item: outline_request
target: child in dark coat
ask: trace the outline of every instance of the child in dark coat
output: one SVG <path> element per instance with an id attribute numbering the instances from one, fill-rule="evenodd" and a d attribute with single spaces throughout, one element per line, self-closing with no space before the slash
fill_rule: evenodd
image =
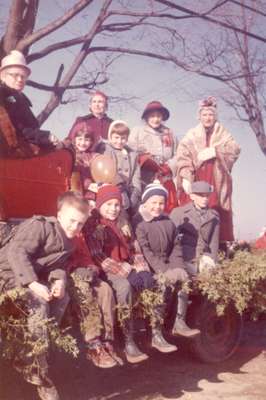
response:
<path id="1" fill-rule="evenodd" d="M 129 310 L 129 317 L 123 327 L 125 338 L 125 352 L 127 360 L 132 363 L 140 362 L 147 359 L 147 355 L 141 352 L 134 341 L 133 336 L 132 316 L 131 313 L 133 292 L 140 292 L 145 289 L 150 289 L 154 288 L 155 283 L 148 266 L 141 253 L 137 253 L 133 245 L 132 240 L 125 236 L 119 226 L 118 219 L 121 209 L 122 200 L 119 188 L 113 185 L 105 185 L 100 188 L 97 194 L 96 201 L 96 213 L 92 218 L 88 220 L 84 229 L 87 243 L 90 249 L 95 262 L 100 266 L 106 278 L 113 287 L 119 306 L 124 307 Z M 166 342 L 162 335 L 160 326 L 153 329 L 153 335 L 152 346 L 163 352 L 170 352 L 176 350 L 176 347 Z"/>
<path id="2" fill-rule="evenodd" d="M 133 224 L 137 240 L 144 256 L 154 274 L 163 274 L 169 284 L 175 284 L 188 280 L 188 275 L 186 271 L 182 256 L 182 250 L 176 232 L 176 228 L 174 224 L 164 212 L 168 194 L 167 190 L 162 185 L 154 183 L 147 186 L 142 195 L 142 204 L 139 209 L 138 213 L 133 220 Z M 188 301 L 186 293 L 182 290 L 178 291 L 178 305 L 177 314 L 172 332 L 174 335 L 178 334 L 183 336 L 190 337 L 199 334 L 198 329 L 190 329 L 185 322 L 186 311 Z"/>

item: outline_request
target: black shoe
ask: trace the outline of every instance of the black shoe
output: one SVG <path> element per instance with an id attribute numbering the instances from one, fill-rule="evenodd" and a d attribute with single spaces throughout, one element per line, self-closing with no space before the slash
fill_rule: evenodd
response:
<path id="1" fill-rule="evenodd" d="M 200 334 L 200 330 L 198 329 L 191 329 L 182 318 L 178 317 L 177 317 L 174 324 L 172 332 L 173 335 L 178 335 L 186 337 L 192 337 L 196 336 Z"/>
<path id="2" fill-rule="evenodd" d="M 169 353 L 173 352 L 177 350 L 177 346 L 174 345 L 167 342 L 164 338 L 162 334 L 161 330 L 157 329 L 159 330 L 154 330 L 152 334 L 152 339 L 151 346 L 159 351 L 163 353 Z"/>
<path id="3" fill-rule="evenodd" d="M 43 400 L 60 400 L 60 398 L 57 390 L 55 386 L 52 384 L 51 386 L 47 386 L 41 385 L 42 386 L 37 386 L 37 391 L 40 399 Z"/>
<path id="4" fill-rule="evenodd" d="M 148 359 L 148 355 L 144 353 L 143 354 L 137 346 L 133 339 L 126 339 L 125 346 L 125 352 L 126 358 L 129 363 L 136 363 L 144 361 L 147 359 Z"/>

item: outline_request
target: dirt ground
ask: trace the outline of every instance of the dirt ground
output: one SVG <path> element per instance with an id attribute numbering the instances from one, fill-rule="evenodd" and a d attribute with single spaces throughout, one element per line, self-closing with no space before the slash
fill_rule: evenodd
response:
<path id="1" fill-rule="evenodd" d="M 193 358 L 184 345 L 178 352 L 167 355 L 160 354 L 154 350 L 149 351 L 150 358 L 145 362 L 136 366 L 128 365 L 107 370 L 97 369 L 81 357 L 76 361 L 65 355 L 57 353 L 52 355 L 51 362 L 51 375 L 59 390 L 62 400 L 161 400 L 168 399 L 191 400 L 266 400 L 266 382 L 265 378 L 266 362 L 266 320 L 255 323 L 247 321 L 244 325 L 243 337 L 239 348 L 232 358 L 220 364 L 211 365 L 203 364 Z M 6 361 L 1 360 L 0 375 L 0 400 L 38 400 L 33 386 L 25 383 L 22 379 L 10 366 Z"/>

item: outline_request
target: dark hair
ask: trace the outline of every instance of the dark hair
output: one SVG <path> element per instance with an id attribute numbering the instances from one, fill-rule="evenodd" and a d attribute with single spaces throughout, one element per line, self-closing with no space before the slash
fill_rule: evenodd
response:
<path id="1" fill-rule="evenodd" d="M 78 136 L 85 135 L 83 136 L 91 138 L 92 142 L 94 142 L 95 135 L 95 131 L 88 125 L 84 122 L 78 122 L 74 127 L 71 133 L 71 139 L 73 140 Z"/>
<path id="2" fill-rule="evenodd" d="M 59 196 L 57 200 L 57 212 L 58 210 L 59 212 L 63 205 L 67 205 L 73 207 L 79 211 L 84 214 L 88 214 L 89 208 L 88 204 L 86 200 L 82 195 L 81 193 L 72 191 L 67 191 Z"/>
<path id="3" fill-rule="evenodd" d="M 123 123 L 116 123 L 112 128 L 110 134 L 110 136 L 114 134 L 116 134 L 122 136 L 126 135 L 128 136 L 130 132 L 129 127 Z"/>

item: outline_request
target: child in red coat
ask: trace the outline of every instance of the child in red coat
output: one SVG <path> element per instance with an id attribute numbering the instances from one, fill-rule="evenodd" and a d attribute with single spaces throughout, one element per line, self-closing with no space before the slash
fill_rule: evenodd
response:
<path id="1" fill-rule="evenodd" d="M 68 137 L 71 141 L 75 150 L 75 161 L 74 172 L 78 172 L 80 176 L 81 184 L 83 193 L 88 200 L 95 200 L 94 185 L 93 180 L 91 175 L 90 166 L 92 159 L 98 154 L 91 150 L 94 143 L 95 137 L 95 133 L 91 127 L 86 125 L 84 122 L 78 122 L 75 126 L 71 131 L 71 133 Z"/>
<path id="2" fill-rule="evenodd" d="M 78 304 L 85 305 L 84 310 L 80 306 L 77 314 L 81 314 L 81 320 L 84 325 L 84 317 L 87 318 L 85 329 L 80 328 L 84 333 L 84 337 L 87 349 L 87 358 L 91 360 L 96 366 L 103 368 L 108 368 L 122 364 L 122 360 L 116 355 L 112 344 L 114 337 L 114 320 L 115 302 L 112 290 L 110 286 L 99 278 L 99 268 L 95 266 L 85 241 L 82 232 L 74 239 L 76 247 L 75 251 L 69 261 L 69 272 L 71 272 L 71 276 L 75 293 L 73 297 L 83 295 L 83 301 L 79 299 Z"/>
<path id="3" fill-rule="evenodd" d="M 133 293 L 139 293 L 146 289 L 155 289 L 155 282 L 147 264 L 143 256 L 134 246 L 133 240 L 125 236 L 118 223 L 118 219 L 121 211 L 122 198 L 119 188 L 113 185 L 104 185 L 99 190 L 96 197 L 96 209 L 92 218 L 88 220 L 84 228 L 86 241 L 91 250 L 91 253 L 96 264 L 101 267 L 102 273 L 114 289 L 118 305 L 129 310 L 129 316 L 124 325 L 123 330 L 125 337 L 125 352 L 128 362 L 135 363 L 145 360 L 148 356 L 140 351 L 133 339 L 133 331 L 131 310 Z M 161 328 L 158 324 L 153 328 L 152 335 L 152 346 L 163 352 L 171 352 L 176 350 L 176 346 L 169 344 L 162 335 Z"/>

